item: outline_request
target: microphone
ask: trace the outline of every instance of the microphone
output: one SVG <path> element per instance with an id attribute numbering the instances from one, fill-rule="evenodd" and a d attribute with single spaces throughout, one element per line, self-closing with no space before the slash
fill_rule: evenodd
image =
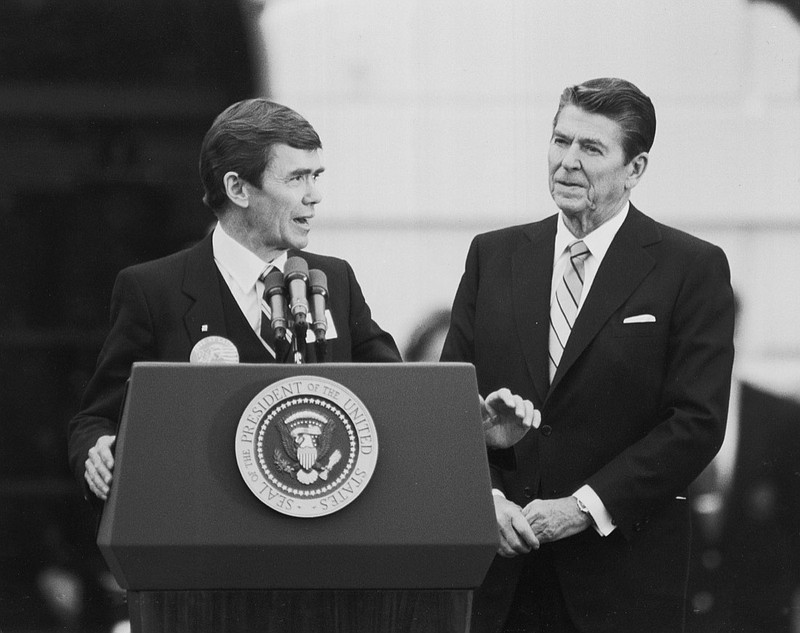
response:
<path id="1" fill-rule="evenodd" d="M 303 326 L 307 325 L 307 317 L 309 310 L 309 306 L 307 298 L 308 267 L 306 261 L 299 257 L 289 257 L 284 267 L 284 278 L 289 290 L 289 309 L 296 325 Z"/>
<path id="2" fill-rule="evenodd" d="M 309 282 L 311 294 L 312 330 L 314 331 L 317 341 L 324 341 L 326 336 L 327 326 L 326 314 L 328 291 L 326 274 L 322 271 L 317 269 L 312 269 L 309 273 Z"/>
<path id="3" fill-rule="evenodd" d="M 267 275 L 264 280 L 265 292 L 271 312 L 271 327 L 274 333 L 276 340 L 282 340 L 285 338 L 287 326 L 286 309 L 286 301 L 284 287 L 284 276 L 282 272 L 278 270 L 274 270 Z"/>

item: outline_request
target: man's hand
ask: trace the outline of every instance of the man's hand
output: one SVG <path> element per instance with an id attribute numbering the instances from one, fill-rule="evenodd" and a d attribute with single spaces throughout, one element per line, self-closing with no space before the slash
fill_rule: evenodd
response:
<path id="1" fill-rule="evenodd" d="M 564 498 L 547 500 L 535 499 L 522 510 L 523 514 L 541 543 L 546 543 L 562 539 L 584 531 L 592 524 L 590 517 L 579 510 L 575 498 L 570 496 Z"/>
<path id="2" fill-rule="evenodd" d="M 106 501 L 109 493 L 114 465 L 114 459 L 112 451 L 116 436 L 107 435 L 99 437 L 95 445 L 88 452 L 88 457 L 85 462 L 85 470 L 84 477 L 90 489 L 99 499 Z"/>
<path id="3" fill-rule="evenodd" d="M 527 553 L 534 549 L 539 549 L 539 542 L 533 530 L 524 516 L 520 507 L 502 496 L 493 494 L 497 522 L 500 539 L 498 553 L 502 556 L 508 558 Z"/>
<path id="4" fill-rule="evenodd" d="M 530 401 L 512 393 L 509 389 L 503 388 L 488 395 L 486 399 L 481 398 L 481 411 L 486 445 L 490 448 L 507 448 L 517 443 L 532 428 L 538 428 L 541 422 L 541 412 L 535 409 Z"/>

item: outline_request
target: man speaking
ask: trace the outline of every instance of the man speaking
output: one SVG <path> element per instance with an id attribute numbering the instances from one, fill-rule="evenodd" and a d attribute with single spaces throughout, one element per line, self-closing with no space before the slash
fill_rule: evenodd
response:
<path id="1" fill-rule="evenodd" d="M 283 362 L 286 353 L 280 340 L 275 340 L 269 298 L 264 296 L 275 274 L 304 275 L 303 264 L 326 277 L 326 360 L 336 362 L 396 362 L 402 359 L 393 338 L 375 323 L 350 264 L 345 260 L 303 252 L 301 266 L 285 272 L 305 247 L 321 195 L 317 181 L 324 170 L 320 138 L 310 124 L 293 110 L 265 99 L 250 99 L 232 105 L 218 116 L 204 138 L 200 158 L 200 173 L 205 191 L 204 201 L 219 220 L 212 233 L 193 247 L 167 257 L 123 270 L 117 278 L 111 300 L 111 328 L 82 401 L 82 410 L 69 424 L 69 462 L 80 484 L 105 501 L 113 471 L 113 445 L 126 382 L 134 361 L 185 361 L 212 352 L 248 363 Z"/>

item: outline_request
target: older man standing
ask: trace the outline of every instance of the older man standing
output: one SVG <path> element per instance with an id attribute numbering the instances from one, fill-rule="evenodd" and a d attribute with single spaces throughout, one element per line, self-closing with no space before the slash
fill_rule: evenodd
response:
<path id="1" fill-rule="evenodd" d="M 620 79 L 596 79 L 565 89 L 559 102 L 548 153 L 550 192 L 559 212 L 543 221 L 480 235 L 472 243 L 456 298 L 442 360 L 474 362 L 483 394 L 503 385 L 531 401 L 542 414 L 541 427 L 511 447 L 491 454 L 496 513 L 501 540 L 498 558 L 475 605 L 476 630 L 613 632 L 682 631 L 690 539 L 690 510 L 686 500 L 686 488 L 712 459 L 723 439 L 732 367 L 734 307 L 726 257 L 719 248 L 650 219 L 629 202 L 631 192 L 645 174 L 655 133 L 655 112 L 650 99 L 631 83 Z"/>

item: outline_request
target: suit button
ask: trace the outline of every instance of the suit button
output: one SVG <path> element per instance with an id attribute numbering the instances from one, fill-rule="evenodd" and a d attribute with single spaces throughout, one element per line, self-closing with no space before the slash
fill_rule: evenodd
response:
<path id="1" fill-rule="evenodd" d="M 523 489 L 523 493 L 526 498 L 531 499 L 533 496 L 533 492 L 531 488 L 530 487 L 526 487 Z"/>
<path id="2" fill-rule="evenodd" d="M 552 431 L 552 427 L 549 425 L 543 425 L 540 429 L 540 433 L 546 437 L 551 435 Z"/>

